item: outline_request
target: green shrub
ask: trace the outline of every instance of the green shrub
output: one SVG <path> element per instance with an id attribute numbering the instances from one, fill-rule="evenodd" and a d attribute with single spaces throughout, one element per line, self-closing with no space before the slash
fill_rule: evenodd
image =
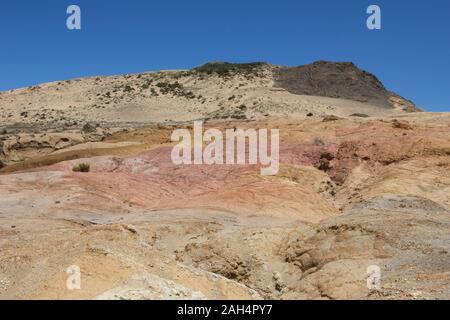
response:
<path id="1" fill-rule="evenodd" d="M 90 172 L 90 165 L 85 163 L 81 163 L 73 167 L 73 172 L 80 172 L 85 173 Z"/>

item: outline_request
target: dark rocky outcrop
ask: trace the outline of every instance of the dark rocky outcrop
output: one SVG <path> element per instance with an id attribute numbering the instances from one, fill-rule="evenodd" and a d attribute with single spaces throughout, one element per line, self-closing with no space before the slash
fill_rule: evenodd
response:
<path id="1" fill-rule="evenodd" d="M 412 102 L 402 98 L 386 89 L 378 78 L 370 73 L 360 69 L 354 64 L 350 62 L 333 62 L 319 61 L 311 64 L 295 67 L 280 67 L 274 70 L 275 86 L 285 89 L 293 94 L 319 96 L 334 98 L 347 99 L 356 101 L 369 103 L 378 106 L 387 108 L 400 107 L 407 111 L 419 111 Z"/>

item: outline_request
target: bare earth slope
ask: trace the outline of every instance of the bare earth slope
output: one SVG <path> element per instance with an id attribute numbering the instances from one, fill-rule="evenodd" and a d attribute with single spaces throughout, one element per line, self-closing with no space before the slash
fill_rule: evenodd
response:
<path id="1" fill-rule="evenodd" d="M 5 166 L 0 173 L 0 299 L 357 299 L 450 299 L 450 115 L 418 112 L 405 100 L 396 96 L 397 104 L 364 103 L 344 90 L 335 98 L 304 95 L 329 92 L 296 92 L 305 87 L 303 75 L 289 92 L 275 84 L 279 67 L 257 64 L 236 69 L 234 65 L 211 64 L 192 71 L 155 73 L 121 77 L 111 77 L 42 85 L 35 89 L 24 89 L 1 94 L 2 133 L 0 158 Z M 170 135 L 175 128 L 191 128 L 193 119 L 208 119 L 206 127 L 225 128 L 280 128 L 280 171 L 276 176 L 262 177 L 257 166 L 175 166 L 170 159 L 171 147 Z M 82 277 L 81 290 L 68 290 L 66 269 L 74 265 L 80 266 Z M 368 267 L 377 265 L 382 272 L 381 288 L 368 289 Z M 90 173 L 76 173 L 71 169 L 79 163 L 90 163 Z M 380 101 L 390 94 L 384 88 L 373 96 Z"/>

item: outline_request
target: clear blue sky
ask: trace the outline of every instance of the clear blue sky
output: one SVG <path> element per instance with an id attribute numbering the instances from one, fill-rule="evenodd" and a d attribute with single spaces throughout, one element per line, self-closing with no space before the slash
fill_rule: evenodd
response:
<path id="1" fill-rule="evenodd" d="M 223 60 L 237 62 L 260 61 L 293 66 L 312 62 L 316 60 L 351 61 L 378 76 L 386 86 L 431 111 L 450 111 L 450 0 L 342 0 L 316 0 L 312 1 L 292 0 L 222 0 L 181 0 L 163 1 L 141 0 L 39 0 L 5 0 L 0 3 L 0 91 L 46 82 L 86 76 L 131 73 L 154 70 L 190 68 L 208 61 Z M 82 31 L 70 31 L 66 29 L 66 7 L 71 4 L 78 4 L 82 10 Z M 382 10 L 382 31 L 369 31 L 366 27 L 366 8 L 371 4 L 378 4 Z"/>

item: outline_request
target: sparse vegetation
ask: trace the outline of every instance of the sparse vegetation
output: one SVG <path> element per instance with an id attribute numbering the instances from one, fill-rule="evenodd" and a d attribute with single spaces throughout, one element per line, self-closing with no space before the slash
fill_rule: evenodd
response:
<path id="1" fill-rule="evenodd" d="M 85 173 L 91 172 L 90 171 L 90 165 L 85 163 L 81 163 L 73 167 L 72 171 L 74 172 Z"/>
<path id="2" fill-rule="evenodd" d="M 236 74 L 241 75 L 248 77 L 253 76 L 261 76 L 261 69 L 268 64 L 264 62 L 241 63 L 215 62 L 211 62 L 213 63 L 208 63 L 201 66 L 193 69 L 193 71 L 198 73 L 211 75 L 216 74 L 220 77 L 228 77 Z"/>
<path id="3" fill-rule="evenodd" d="M 361 113 L 356 113 L 352 114 L 349 116 L 354 117 L 367 118 L 371 117 L 369 115 Z"/>
<path id="4" fill-rule="evenodd" d="M 153 88 L 151 88 L 151 95 L 155 97 L 159 96 L 159 95 L 155 89 Z"/>
<path id="5" fill-rule="evenodd" d="M 221 107 L 221 108 L 213 112 L 208 115 L 207 120 L 216 119 L 226 120 L 227 119 L 242 120 L 246 120 L 248 119 L 246 114 L 247 108 L 245 105 L 240 105 L 242 106 L 235 107 L 231 109 L 226 109 L 225 107 Z"/>
<path id="6" fill-rule="evenodd" d="M 195 99 L 196 96 L 192 93 L 194 92 L 188 91 L 190 92 L 186 92 L 184 95 L 185 98 L 190 99 Z"/>
<path id="7" fill-rule="evenodd" d="M 41 89 L 42 88 L 38 85 L 39 86 L 30 86 L 28 89 L 31 91 L 37 91 Z"/>
<path id="8" fill-rule="evenodd" d="M 1 169 L 5 167 L 4 163 L 0 160 L 0 169 Z"/>
<path id="9" fill-rule="evenodd" d="M 179 94 L 180 93 L 184 90 L 183 86 L 177 81 L 173 83 L 165 82 L 160 82 L 155 85 L 159 88 L 162 94 L 167 94 L 171 93 L 175 95 Z"/>
<path id="10" fill-rule="evenodd" d="M 134 87 L 133 89 L 130 85 L 126 85 L 123 90 L 123 92 L 130 92 L 134 91 Z"/>
<path id="11" fill-rule="evenodd" d="M 196 98 L 195 94 L 191 91 L 186 91 L 183 85 L 177 81 L 173 83 L 167 82 L 160 82 L 155 85 L 160 89 L 161 94 L 165 95 L 170 94 L 174 95 L 175 96 L 185 97 L 187 99 L 194 99 Z"/>

